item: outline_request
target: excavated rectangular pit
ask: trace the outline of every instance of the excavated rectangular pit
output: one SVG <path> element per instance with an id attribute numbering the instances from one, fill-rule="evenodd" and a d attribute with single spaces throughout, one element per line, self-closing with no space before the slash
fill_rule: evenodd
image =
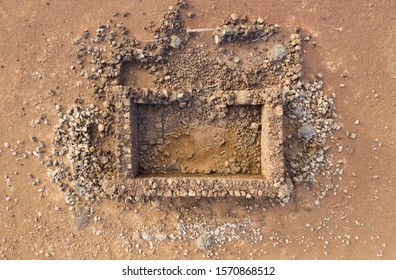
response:
<path id="1" fill-rule="evenodd" d="M 284 167 L 282 147 L 282 109 L 267 102 L 268 96 L 273 96 L 276 89 L 249 91 L 216 92 L 215 95 L 221 100 L 232 100 L 218 112 L 199 105 L 193 94 L 186 96 L 184 92 L 169 92 L 165 90 L 138 89 L 126 86 L 117 88 L 122 101 L 119 107 L 117 122 L 119 127 L 118 134 L 119 147 L 118 170 L 118 187 L 131 196 L 248 196 L 263 196 L 276 197 L 279 190 L 272 182 L 284 177 Z"/>
<path id="2" fill-rule="evenodd" d="M 209 177 L 222 174 L 233 175 L 250 175 L 261 174 L 261 106 L 247 105 L 228 106 L 225 117 L 212 119 L 202 111 L 198 111 L 195 106 L 180 108 L 174 104 L 166 105 L 138 104 L 137 109 L 138 137 L 138 174 L 146 176 L 163 174 L 161 175 L 181 176 L 188 174 L 204 174 Z"/>

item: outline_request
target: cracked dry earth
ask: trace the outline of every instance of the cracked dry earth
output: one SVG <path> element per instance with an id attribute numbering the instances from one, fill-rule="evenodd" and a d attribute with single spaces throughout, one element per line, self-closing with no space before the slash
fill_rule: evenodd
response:
<path id="1" fill-rule="evenodd" d="M 0 190 L 0 259 L 323 259 L 395 259 L 395 194 L 394 138 L 396 59 L 396 26 L 395 3 L 391 1 L 333 1 L 327 4 L 320 1 L 267 1 L 265 5 L 258 1 L 233 2 L 227 1 L 188 1 L 188 8 L 183 13 L 184 25 L 189 28 L 212 28 L 221 25 L 223 19 L 246 15 L 251 19 L 262 18 L 279 26 L 280 41 L 284 41 L 300 26 L 302 35 L 303 80 L 307 99 L 313 100 L 323 91 L 323 100 L 307 104 L 302 98 L 285 91 L 284 109 L 288 114 L 285 120 L 285 149 L 288 171 L 296 186 L 287 204 L 261 198 L 230 197 L 220 198 L 153 198 L 132 203 L 108 199 L 99 192 L 89 192 L 101 180 L 93 176 L 76 195 L 85 198 L 76 201 L 74 196 L 65 194 L 70 188 L 51 181 L 47 173 L 67 161 L 64 156 L 52 157 L 55 126 L 59 124 L 59 113 L 72 109 L 96 117 L 97 123 L 86 122 L 86 127 L 94 127 L 95 143 L 86 138 L 87 150 L 98 158 L 97 167 L 112 170 L 114 144 L 111 139 L 112 129 L 103 125 L 110 121 L 114 106 L 94 94 L 76 64 L 76 39 L 87 30 L 94 32 L 100 24 L 110 19 L 117 24 L 118 38 L 124 33 L 143 42 L 153 40 L 153 30 L 161 26 L 159 20 L 175 5 L 175 1 L 129 1 L 82 3 L 77 6 L 62 1 L 32 2 L 19 9 L 13 1 L 1 1 L 0 60 L 0 143 L 1 181 Z M 249 130 L 257 129 L 258 112 L 231 110 L 230 115 L 245 113 L 246 124 L 223 124 L 220 118 L 217 128 L 204 134 L 197 126 L 188 126 L 184 123 L 164 129 L 173 142 L 164 148 L 159 164 L 141 157 L 141 173 L 157 168 L 156 172 L 206 173 L 210 170 L 221 170 L 225 173 L 257 173 L 257 152 L 249 153 L 244 167 L 239 161 L 216 160 L 212 162 L 199 159 L 208 153 L 220 154 L 226 145 L 249 142 L 257 150 L 259 143 L 244 136 L 253 134 L 226 133 L 227 125 Z M 230 54 L 227 67 L 245 63 L 250 53 L 264 52 L 258 41 L 247 45 L 227 44 L 215 47 L 212 32 L 195 35 L 188 44 L 209 46 L 206 52 Z M 318 136 L 314 128 L 321 127 L 322 122 L 317 122 L 322 103 L 331 99 L 337 109 L 331 135 L 320 149 L 310 149 L 310 138 Z M 146 116 L 149 120 L 143 123 L 141 153 L 148 157 L 164 144 L 151 142 L 157 135 L 144 135 L 145 123 L 159 126 L 154 113 Z M 127 74 L 137 72 L 133 65 L 123 71 L 127 83 L 136 83 L 144 87 L 153 87 L 159 82 L 144 73 L 135 77 Z M 194 154 L 176 147 L 190 142 L 193 137 L 197 146 Z M 172 108 L 160 108 L 162 116 L 175 117 Z M 209 76 L 207 85 L 219 87 L 225 86 L 212 81 Z M 179 78 L 176 71 L 169 71 L 170 80 Z M 186 83 L 198 73 L 192 73 L 181 80 Z M 304 126 L 298 121 L 305 118 L 311 122 Z M 235 73 L 235 83 L 242 82 Z M 311 153 L 311 158 L 297 152 Z M 141 121 L 148 110 L 143 110 Z"/>

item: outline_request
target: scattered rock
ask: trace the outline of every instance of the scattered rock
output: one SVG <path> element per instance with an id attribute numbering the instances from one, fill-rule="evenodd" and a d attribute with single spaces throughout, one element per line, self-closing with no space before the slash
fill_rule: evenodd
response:
<path id="1" fill-rule="evenodd" d="M 99 95 L 105 108 L 104 112 L 95 106 L 87 108 L 80 103 L 64 113 L 57 107 L 59 122 L 54 142 L 54 155 L 66 155 L 71 168 L 63 172 L 68 181 L 63 188 L 67 194 L 67 202 L 71 205 L 82 198 L 93 202 L 98 195 L 120 195 L 127 196 L 127 191 L 116 190 L 111 186 L 102 187 L 104 174 L 116 174 L 117 167 L 115 155 L 104 151 L 101 146 L 103 139 L 97 139 L 95 126 L 99 132 L 112 131 L 112 112 L 118 105 L 107 100 L 105 94 L 108 86 L 119 85 L 120 76 L 118 67 L 125 61 L 135 61 L 155 74 L 158 87 L 176 91 L 175 95 L 160 91 L 144 89 L 139 97 L 139 104 L 158 102 L 158 98 L 171 102 L 175 101 L 180 108 L 189 108 L 193 103 L 199 114 L 206 114 L 213 123 L 227 116 L 233 103 L 246 104 L 265 101 L 276 106 L 279 116 L 284 116 L 294 130 L 285 144 L 291 144 L 299 138 L 305 142 L 299 141 L 295 146 L 302 146 L 297 156 L 286 153 L 287 160 L 291 162 L 291 171 L 294 182 L 312 179 L 324 166 L 328 166 L 328 160 L 324 154 L 318 153 L 336 125 L 333 121 L 336 117 L 333 99 L 326 97 L 322 90 L 323 82 L 318 80 L 306 82 L 302 80 L 301 49 L 301 32 L 298 28 L 291 36 L 289 41 L 279 37 L 277 41 L 282 42 L 272 47 L 267 54 L 257 54 L 241 64 L 238 57 L 232 53 L 224 60 L 227 51 L 214 59 L 207 55 L 205 47 L 193 46 L 175 54 L 173 49 L 182 48 L 184 24 L 180 17 L 180 9 L 184 7 L 181 2 L 169 10 L 159 26 L 154 32 L 154 43 L 146 44 L 142 47 L 132 38 L 119 39 L 111 29 L 112 24 L 101 24 L 96 30 L 97 34 L 90 42 L 77 46 L 78 65 L 93 64 L 81 72 L 89 81 L 94 93 Z M 216 166 L 205 171 L 189 170 L 173 159 L 179 151 L 165 145 L 160 149 L 152 149 L 151 146 L 162 146 L 168 139 L 162 135 L 166 129 L 161 120 L 149 125 L 155 128 L 154 137 L 145 142 L 139 141 L 139 172 L 152 171 L 150 165 L 160 157 L 165 157 L 158 167 L 163 174 L 169 171 L 192 173 L 203 173 L 249 174 L 251 165 L 259 165 L 261 161 L 259 154 L 253 156 L 257 162 L 251 163 L 242 157 L 228 160 L 226 153 L 217 147 L 215 158 L 222 163 L 227 162 L 227 168 Z M 265 41 L 278 32 L 278 26 L 267 23 L 261 18 L 252 21 L 248 25 L 246 16 L 239 20 L 238 15 L 232 14 L 214 32 L 215 40 L 218 45 L 234 42 L 241 44 L 260 40 Z M 197 90 L 212 88 L 227 91 L 243 88 L 252 88 L 276 84 L 282 89 L 283 104 L 276 104 L 278 95 L 257 96 L 249 91 L 241 91 L 231 98 L 220 98 L 210 90 L 210 101 L 207 108 L 194 104 L 192 100 Z M 245 133 L 251 136 L 238 140 L 240 146 L 256 145 L 260 121 L 252 120 L 247 122 Z M 229 138 L 219 136 L 215 141 L 225 149 L 228 145 L 224 145 Z M 107 39 L 109 44 L 109 50 L 103 49 L 96 44 Z M 192 85 L 194 90 L 182 92 L 175 90 Z M 114 24 L 124 35 L 126 30 L 122 23 Z M 204 90 L 201 97 L 203 102 L 209 101 Z M 254 71 L 243 72 L 247 69 L 244 64 L 249 64 Z M 253 195 L 245 191 L 240 191 L 239 196 Z M 185 136 L 179 132 L 177 137 L 169 136 L 179 140 Z M 183 190 L 176 193 L 190 194 L 190 190 Z M 178 119 L 183 122 L 189 122 L 179 115 Z M 185 157 L 191 158 L 195 155 L 184 153 Z M 276 81 L 267 79 L 276 74 Z M 200 80 L 204 81 L 204 86 L 196 83 Z M 170 53 L 173 57 L 170 62 L 167 58 Z M 172 182 L 168 185 L 176 186 L 177 181 Z M 260 72 L 271 75 L 256 75 Z M 245 114 L 239 118 L 247 119 Z M 206 146 L 216 146 L 210 143 Z M 320 79 L 323 75 L 316 75 Z"/>

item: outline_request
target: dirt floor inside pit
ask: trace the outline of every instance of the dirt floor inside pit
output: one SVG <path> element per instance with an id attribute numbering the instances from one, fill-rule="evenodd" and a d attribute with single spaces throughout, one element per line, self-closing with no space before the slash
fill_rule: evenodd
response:
<path id="1" fill-rule="evenodd" d="M 233 13 L 241 17 L 246 14 L 250 19 L 261 18 L 280 26 L 280 35 L 287 39 L 297 26 L 301 27 L 302 39 L 309 35 L 309 41 L 302 40 L 303 79 L 308 82 L 320 73 L 324 81 L 323 93 L 333 99 L 336 107 L 337 123 L 324 151 L 313 151 L 319 165 L 330 159 L 333 164 L 330 183 L 325 170 L 311 181 L 297 185 L 290 201 L 283 206 L 264 199 L 227 198 L 155 198 L 130 204 L 107 199 L 88 204 L 65 204 L 65 194 L 47 175 L 48 169 L 61 164 L 53 154 L 54 127 L 59 123 L 59 113 L 68 111 L 73 105 L 94 103 L 97 107 L 75 111 L 80 119 L 82 113 L 106 119 L 114 108 L 105 101 L 96 99 L 76 60 L 76 41 L 86 29 L 94 34 L 100 24 L 109 21 L 120 23 L 116 32 L 125 32 L 123 26 L 129 30 L 128 35 L 144 42 L 153 40 L 153 32 L 174 1 L 98 1 L 77 4 L 63 1 L 29 2 L 20 7 L 14 1 L 4 0 L 0 6 L 0 53 L 0 119 L 0 156 L 2 181 L 0 185 L 0 259 L 307 259 L 395 259 L 395 205 L 396 193 L 393 187 L 396 181 L 394 155 L 396 101 L 394 91 L 396 76 L 396 5 L 394 1 L 265 1 L 209 1 L 189 1 L 183 17 L 188 28 L 210 28 L 218 26 Z M 248 61 L 257 41 L 244 48 L 225 46 L 226 51 L 234 51 L 228 67 Z M 107 166 L 111 156 L 105 152 L 98 153 L 90 144 L 89 138 L 81 146 L 85 149 L 84 156 L 94 158 L 98 166 Z M 194 37 L 194 43 L 210 46 L 205 51 L 218 51 L 210 32 Z M 284 136 L 309 138 L 311 127 L 288 132 Z M 100 123 L 87 123 L 99 135 L 113 133 Z M 225 162 L 214 162 L 198 171 L 225 169 Z M 297 121 L 304 108 L 284 107 L 297 117 L 286 120 Z M 305 143 L 287 141 L 286 149 L 294 158 L 294 148 Z M 143 77 L 139 82 L 151 88 L 157 82 Z M 189 169 L 177 156 L 176 149 L 171 154 L 179 166 Z M 224 134 L 225 145 L 237 142 L 233 136 Z M 319 101 L 310 111 L 313 115 L 323 109 Z M 208 76 L 200 86 L 217 85 Z M 84 135 L 87 131 L 74 126 L 73 134 Z M 110 141 L 100 144 L 110 151 L 115 144 Z M 160 161 L 168 168 L 173 162 L 161 157 Z M 170 71 L 170 79 L 177 79 L 177 71 Z M 185 78 L 196 79 L 197 73 L 191 72 Z M 220 146 L 213 145 L 212 151 L 221 153 Z M 182 125 L 183 135 L 188 127 Z M 297 181 L 299 174 L 291 174 Z M 256 174 L 258 168 L 249 171 Z M 290 160 L 289 169 L 294 169 Z M 233 60 L 236 55 L 241 61 Z"/>
<path id="2" fill-rule="evenodd" d="M 194 106 L 184 109 L 180 109 L 173 106 L 151 105 L 139 105 L 138 110 L 139 158 L 140 174 L 261 174 L 261 153 L 260 148 L 261 128 L 261 106 L 234 106 L 229 108 L 225 118 L 214 120 L 206 119 L 202 111 L 206 109 Z"/>

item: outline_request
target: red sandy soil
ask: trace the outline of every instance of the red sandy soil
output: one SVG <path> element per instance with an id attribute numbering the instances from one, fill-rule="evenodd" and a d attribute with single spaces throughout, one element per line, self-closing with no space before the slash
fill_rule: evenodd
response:
<path id="1" fill-rule="evenodd" d="M 318 73 L 323 73 L 326 94 L 336 93 L 337 121 L 343 128 L 333 136 L 345 148 L 341 154 L 333 147 L 334 161 L 341 159 L 347 162 L 337 195 L 329 192 L 318 208 L 314 206 L 314 190 L 306 190 L 305 186 L 297 187 L 295 198 L 285 206 L 266 207 L 262 201 L 250 201 L 239 199 L 190 199 L 159 200 L 154 203 L 126 205 L 107 200 L 95 206 L 93 215 L 85 227 L 78 229 L 73 225 L 73 216 L 64 200 L 64 196 L 48 180 L 45 168 L 37 158 L 21 159 L 19 155 L 13 156 L 2 144 L 8 142 L 15 148 L 18 139 L 26 141 L 15 150 L 34 149 L 37 144 L 31 142 L 29 136 L 36 136 L 47 144 L 47 154 L 51 151 L 50 143 L 53 136 L 53 127 L 57 122 L 55 103 L 67 108 L 78 97 L 93 101 L 85 87 L 86 80 L 70 70 L 70 66 L 75 64 L 75 46 L 71 42 L 86 28 L 94 31 L 98 24 L 111 19 L 123 22 L 130 31 L 129 35 L 144 40 L 149 40 L 153 34 L 144 30 L 151 20 L 157 23 L 174 1 L 84 1 L 77 4 L 73 1 L 20 1 L 0 0 L 0 151 L 0 259 L 199 259 L 204 258 L 239 259 L 396 259 L 396 245 L 394 234 L 396 230 L 395 216 L 396 148 L 395 96 L 396 76 L 396 1 L 340 1 L 297 0 L 241 1 L 188 1 L 189 9 L 196 16 L 185 21 L 190 28 L 216 27 L 231 13 L 246 14 L 251 18 L 262 17 L 269 22 L 279 24 L 286 35 L 299 25 L 305 34 L 312 34 L 316 47 L 312 47 L 309 41 L 304 44 L 304 71 L 307 79 Z M 232 236 L 221 245 L 214 245 L 206 250 L 197 249 L 194 233 L 183 234 L 178 225 L 195 225 L 200 229 L 224 229 L 227 223 L 233 223 L 239 227 Z M 163 232 L 169 236 L 173 233 L 185 241 L 161 240 L 153 235 Z M 45 113 L 50 121 L 49 125 L 33 123 Z M 346 130 L 356 132 L 356 139 L 348 139 Z M 141 240 L 132 239 L 136 230 L 141 233 Z M 31 186 L 37 176 L 41 181 L 40 186 Z M 346 152 L 347 146 L 355 150 L 353 156 Z M 53 98 L 48 96 L 49 89 L 57 92 Z M 114 11 L 120 12 L 119 17 L 111 17 Z M 37 191 L 45 184 L 42 194 Z M 83 87 L 76 86 L 81 80 Z M 123 18 L 125 12 L 131 13 Z"/>

